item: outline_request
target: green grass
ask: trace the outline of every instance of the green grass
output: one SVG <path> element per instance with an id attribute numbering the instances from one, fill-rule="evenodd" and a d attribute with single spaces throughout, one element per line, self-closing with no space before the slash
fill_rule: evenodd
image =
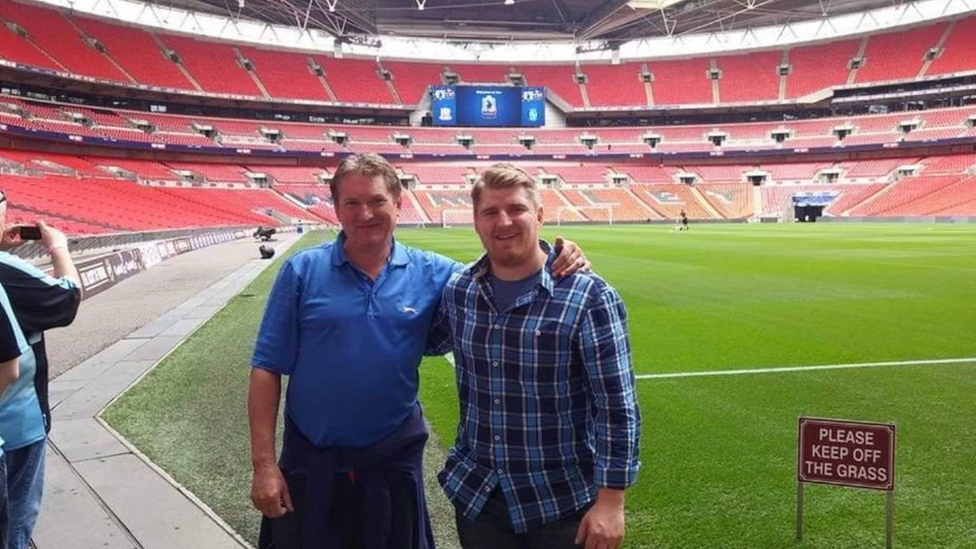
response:
<path id="1" fill-rule="evenodd" d="M 249 499 L 251 476 L 249 437 L 246 409 L 246 398 L 251 355 L 266 300 L 281 262 L 301 249 L 324 242 L 327 233 L 313 232 L 306 235 L 186 341 L 104 413 L 104 418 L 142 452 L 205 502 L 245 538 L 256 543 L 260 516 L 252 507 Z"/>
<path id="2" fill-rule="evenodd" d="M 796 424 L 799 415 L 896 422 L 899 428 L 895 540 L 897 548 L 976 548 L 975 426 L 976 363 L 732 376 L 638 380 L 638 392 L 644 419 L 641 481 L 628 493 L 628 547 L 708 549 L 760 548 L 851 549 L 884 545 L 884 499 L 882 493 L 811 485 L 807 490 L 806 535 L 802 543 L 793 543 Z M 547 239 L 561 233 L 581 244 L 597 270 L 619 290 L 628 307 L 636 371 L 640 374 L 976 356 L 976 226 L 947 225 L 696 226 L 680 235 L 660 226 L 572 227 L 545 230 Z M 248 360 L 270 273 L 248 290 L 258 297 L 237 299 L 108 412 L 113 425 L 252 540 L 255 518 L 247 498 L 249 470 L 244 399 Z M 423 363 L 421 395 L 428 418 L 444 444 L 452 442 L 458 419 L 453 370 L 442 358 Z M 399 240 L 470 262 L 480 254 L 480 244 L 471 229 L 398 231 Z"/>

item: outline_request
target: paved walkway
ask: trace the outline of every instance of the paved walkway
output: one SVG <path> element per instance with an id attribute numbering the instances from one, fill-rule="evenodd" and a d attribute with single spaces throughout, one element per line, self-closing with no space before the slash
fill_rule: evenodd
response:
<path id="1" fill-rule="evenodd" d="M 34 540 L 39 549 L 240 549 L 248 546 L 189 493 L 179 488 L 169 477 L 149 463 L 97 417 L 104 408 L 168 354 L 273 262 L 255 259 L 165 314 L 126 336 L 52 381 L 50 386 L 54 425 L 48 444 L 47 473 L 44 502 Z M 277 255 L 282 253 L 297 240 L 289 235 L 276 245 Z"/>

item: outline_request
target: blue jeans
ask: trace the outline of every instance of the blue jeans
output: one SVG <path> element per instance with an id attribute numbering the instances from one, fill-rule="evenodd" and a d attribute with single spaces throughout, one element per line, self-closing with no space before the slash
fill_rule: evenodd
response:
<path id="1" fill-rule="evenodd" d="M 39 513 L 43 489 L 46 447 L 46 440 L 42 440 L 17 450 L 6 451 L 3 458 L 6 462 L 7 474 L 8 508 L 8 530 L 7 549 L 27 549 Z"/>
<path id="2" fill-rule="evenodd" d="M 7 545 L 8 518 L 7 511 L 7 490 L 6 467 L 6 460 L 0 455 L 0 549 L 5 549 Z"/>

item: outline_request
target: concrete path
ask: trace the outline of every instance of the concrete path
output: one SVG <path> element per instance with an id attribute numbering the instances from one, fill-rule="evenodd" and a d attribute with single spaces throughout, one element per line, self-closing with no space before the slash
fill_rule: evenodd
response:
<path id="1" fill-rule="evenodd" d="M 217 517 L 190 494 L 179 487 L 163 472 L 148 462 L 97 417 L 104 408 L 148 371 L 252 281 L 273 262 L 256 259 L 248 261 L 225 277 L 54 379 L 50 384 L 54 426 L 48 444 L 47 471 L 44 501 L 34 540 L 39 549 L 239 549 L 248 546 Z M 293 235 L 286 235 L 275 245 L 278 256 L 297 240 Z M 207 249 L 180 256 L 186 258 L 215 250 Z M 126 282 L 106 293 L 125 290 Z M 152 270 L 130 280 L 151 275 Z M 109 294 L 97 298 L 111 299 Z M 228 243 L 217 247 L 239 245 Z"/>

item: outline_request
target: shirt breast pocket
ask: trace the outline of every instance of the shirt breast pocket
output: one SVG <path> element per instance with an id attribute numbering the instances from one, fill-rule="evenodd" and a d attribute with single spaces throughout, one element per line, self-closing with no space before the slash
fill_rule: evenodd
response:
<path id="1" fill-rule="evenodd" d="M 542 321 L 536 327 L 523 330 L 522 337 L 522 344 L 523 350 L 528 350 L 533 358 L 531 367 L 524 373 L 541 382 L 556 382 L 565 381 L 568 376 L 568 367 L 572 357 L 573 347 L 571 326 L 556 321 Z"/>

